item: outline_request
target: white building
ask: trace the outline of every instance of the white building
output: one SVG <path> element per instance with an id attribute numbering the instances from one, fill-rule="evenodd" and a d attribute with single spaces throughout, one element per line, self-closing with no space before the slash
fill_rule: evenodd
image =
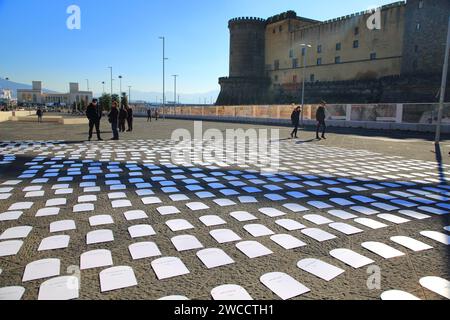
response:
<path id="1" fill-rule="evenodd" d="M 65 106 L 71 106 L 75 103 L 79 106 L 83 101 L 86 106 L 90 103 L 93 98 L 93 93 L 90 91 L 79 91 L 79 83 L 69 83 L 69 93 L 44 93 L 42 89 L 42 81 L 32 81 L 32 89 L 17 89 L 17 97 L 18 103 L 33 104 L 50 105 L 57 104 Z"/>

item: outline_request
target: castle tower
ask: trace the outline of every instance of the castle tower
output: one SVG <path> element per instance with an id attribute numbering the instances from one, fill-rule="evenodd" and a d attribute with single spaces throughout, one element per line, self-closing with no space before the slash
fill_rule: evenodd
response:
<path id="1" fill-rule="evenodd" d="M 230 69 L 228 78 L 220 78 L 221 92 L 218 99 L 217 104 L 221 105 L 244 104 L 253 104 L 262 101 L 268 85 L 269 81 L 265 76 L 265 34 L 266 20 L 259 18 L 247 18 L 236 18 L 229 21 L 230 39 Z"/>

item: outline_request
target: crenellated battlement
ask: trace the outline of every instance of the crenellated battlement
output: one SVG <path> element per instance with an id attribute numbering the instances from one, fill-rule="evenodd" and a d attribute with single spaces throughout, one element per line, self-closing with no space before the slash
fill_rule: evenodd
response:
<path id="1" fill-rule="evenodd" d="M 229 20 L 229 24 L 230 26 L 233 25 L 247 23 L 245 24 L 252 23 L 260 25 L 264 25 L 266 21 L 265 19 L 256 17 L 239 17 Z"/>

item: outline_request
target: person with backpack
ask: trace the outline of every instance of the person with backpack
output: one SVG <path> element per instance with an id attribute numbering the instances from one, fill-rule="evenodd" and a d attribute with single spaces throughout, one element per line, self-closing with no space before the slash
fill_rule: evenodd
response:
<path id="1" fill-rule="evenodd" d="M 93 98 L 92 103 L 91 102 L 88 106 L 86 110 L 86 115 L 89 121 L 89 141 L 91 141 L 94 127 L 95 127 L 98 140 L 98 141 L 102 141 L 102 139 L 100 133 L 100 123 L 102 116 L 102 112 L 99 105 L 98 104 L 98 100 Z"/>
<path id="2" fill-rule="evenodd" d="M 326 139 L 325 135 L 326 131 L 326 125 L 325 118 L 326 120 L 326 115 L 325 111 L 326 103 L 325 101 L 322 101 L 316 113 L 317 126 L 316 131 L 316 138 L 317 140 Z M 322 138 L 319 137 L 319 132 L 322 127 Z"/>
<path id="3" fill-rule="evenodd" d="M 113 101 L 111 110 L 108 116 L 108 119 L 111 125 L 112 130 L 113 134 L 113 138 L 110 140 L 119 140 L 118 124 L 119 116 L 119 111 L 117 105 L 118 105 L 116 101 Z"/>
<path id="4" fill-rule="evenodd" d="M 297 137 L 300 121 L 301 107 L 299 106 L 295 108 L 291 116 L 292 126 L 293 124 L 294 128 L 291 134 L 291 138 L 293 139 L 296 138 L 297 140 L 298 136 Z"/>
<path id="5" fill-rule="evenodd" d="M 133 111 L 131 107 L 129 106 L 126 107 L 127 115 L 127 122 L 128 128 L 127 132 L 132 132 L 133 130 Z"/>
<path id="6" fill-rule="evenodd" d="M 43 112 L 40 106 L 37 110 L 36 113 L 38 119 L 38 123 L 42 123 L 43 121 Z"/>

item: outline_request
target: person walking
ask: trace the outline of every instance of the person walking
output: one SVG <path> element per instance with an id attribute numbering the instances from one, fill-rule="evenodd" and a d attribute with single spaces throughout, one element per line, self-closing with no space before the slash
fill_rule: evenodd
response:
<path id="1" fill-rule="evenodd" d="M 113 134 L 113 138 L 110 140 L 119 140 L 118 124 L 119 116 L 119 111 L 117 105 L 118 105 L 116 101 L 113 101 L 111 110 L 108 116 L 109 122 L 110 122 Z"/>
<path id="2" fill-rule="evenodd" d="M 152 120 L 152 112 L 150 107 L 148 110 L 147 108 L 147 122 L 151 122 Z"/>
<path id="3" fill-rule="evenodd" d="M 132 132 L 133 130 L 133 111 L 131 107 L 129 106 L 126 107 L 127 115 L 127 120 L 128 128 L 127 132 Z"/>
<path id="4" fill-rule="evenodd" d="M 158 108 L 155 108 L 154 114 L 155 112 L 155 117 L 156 121 L 158 121 L 159 113 Z"/>
<path id="5" fill-rule="evenodd" d="M 126 131 L 125 124 L 126 121 L 128 116 L 127 111 L 124 107 L 125 106 L 122 106 L 119 111 L 119 132 L 124 132 Z"/>
<path id="6" fill-rule="evenodd" d="M 326 115 L 325 111 L 326 103 L 325 101 L 322 101 L 316 113 L 317 126 L 316 131 L 316 138 L 317 140 L 326 139 L 325 135 L 326 131 L 326 123 L 325 121 Z M 319 134 L 321 127 L 322 129 L 322 135 L 320 139 Z"/>
<path id="7" fill-rule="evenodd" d="M 98 101 L 97 99 L 93 99 L 91 103 L 88 106 L 86 110 L 86 115 L 89 121 L 89 141 L 91 141 L 94 127 L 95 127 L 98 140 L 98 141 L 102 141 L 102 139 L 100 133 L 100 123 L 102 116 L 102 112 L 99 105 L 98 106 Z"/>
<path id="8" fill-rule="evenodd" d="M 43 121 L 43 112 L 40 106 L 37 110 L 36 113 L 38 119 L 38 123 L 42 123 Z"/>
<path id="9" fill-rule="evenodd" d="M 291 134 L 291 138 L 293 139 L 296 138 L 296 139 L 298 138 L 297 134 L 298 134 L 299 125 L 300 121 L 301 107 L 299 106 L 295 108 L 291 116 L 292 126 L 293 124 L 294 128 Z"/>

